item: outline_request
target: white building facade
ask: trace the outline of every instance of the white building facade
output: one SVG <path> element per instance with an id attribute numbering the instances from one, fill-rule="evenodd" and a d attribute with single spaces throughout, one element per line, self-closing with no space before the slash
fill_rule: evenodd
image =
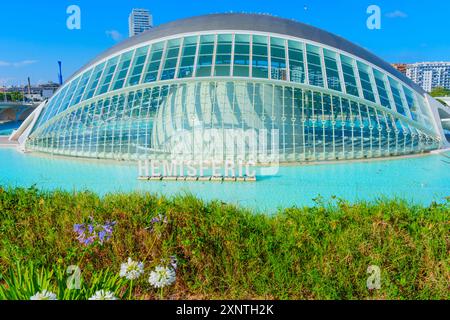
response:
<path id="1" fill-rule="evenodd" d="M 142 33 L 153 28 L 153 17 L 149 10 L 145 9 L 133 9 L 129 17 L 129 36 L 132 37 Z"/>
<path id="2" fill-rule="evenodd" d="M 407 71 L 406 75 L 414 82 L 423 88 L 425 91 L 430 92 L 437 87 L 442 87 L 450 89 L 450 62 L 425 62 L 419 63 L 411 64 L 407 66 Z"/>

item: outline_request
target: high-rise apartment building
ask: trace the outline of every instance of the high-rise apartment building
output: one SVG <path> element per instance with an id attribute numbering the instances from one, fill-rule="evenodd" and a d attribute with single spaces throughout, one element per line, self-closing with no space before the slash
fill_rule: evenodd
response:
<path id="1" fill-rule="evenodd" d="M 442 87 L 450 89 L 450 62 L 425 62 L 421 63 L 409 64 L 407 67 L 406 74 L 412 81 L 421 86 L 425 91 L 430 92 L 437 87 Z"/>
<path id="2" fill-rule="evenodd" d="M 129 36 L 132 37 L 142 33 L 152 28 L 153 28 L 153 17 L 149 10 L 145 9 L 133 9 L 129 17 Z"/>

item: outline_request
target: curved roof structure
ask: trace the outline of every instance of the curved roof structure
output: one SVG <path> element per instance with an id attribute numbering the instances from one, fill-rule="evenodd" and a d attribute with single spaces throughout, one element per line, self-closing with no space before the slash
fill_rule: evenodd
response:
<path id="1" fill-rule="evenodd" d="M 223 14 L 213 14 L 182 19 L 160 25 L 137 36 L 128 39 L 105 51 L 77 72 L 72 78 L 76 76 L 81 72 L 99 61 L 112 55 L 115 53 L 145 42 L 180 34 L 214 30 L 229 31 L 258 31 L 291 36 L 316 42 L 344 51 L 361 58 L 387 71 L 409 85 L 417 91 L 425 93 L 422 88 L 417 85 L 408 78 L 379 57 L 367 50 L 339 36 L 313 26 L 291 20 L 268 15 L 256 14 L 232 13 L 227 13 Z"/>

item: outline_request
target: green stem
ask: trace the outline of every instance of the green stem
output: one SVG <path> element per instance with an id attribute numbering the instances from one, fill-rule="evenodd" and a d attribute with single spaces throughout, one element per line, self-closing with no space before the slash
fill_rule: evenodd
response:
<path id="1" fill-rule="evenodd" d="M 164 298 L 163 292 L 164 288 L 162 287 L 160 290 L 160 300 L 163 300 Z"/>
<path id="2" fill-rule="evenodd" d="M 129 291 L 129 296 L 128 300 L 132 300 L 133 286 L 133 281 L 132 279 L 130 284 Z"/>

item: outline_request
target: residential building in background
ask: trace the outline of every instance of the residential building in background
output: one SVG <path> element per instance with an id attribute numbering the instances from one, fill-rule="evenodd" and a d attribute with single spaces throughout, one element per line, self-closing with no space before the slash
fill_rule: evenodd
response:
<path id="1" fill-rule="evenodd" d="M 51 98 L 58 89 L 59 89 L 60 85 L 56 83 L 52 82 L 48 82 L 47 84 L 43 84 L 38 86 L 38 87 L 40 90 L 41 96 L 43 100 Z"/>
<path id="2" fill-rule="evenodd" d="M 153 28 L 153 17 L 149 10 L 145 9 L 133 9 L 129 17 L 129 36 L 132 37 L 142 33 Z"/>
<path id="3" fill-rule="evenodd" d="M 421 63 L 416 63 L 407 65 L 406 75 L 414 82 L 423 88 L 425 91 L 430 92 L 437 87 L 442 87 L 450 89 L 450 62 L 425 62 Z"/>
<path id="4" fill-rule="evenodd" d="M 25 99 L 28 101 L 38 102 L 46 100 L 51 98 L 58 89 L 59 89 L 60 85 L 51 81 L 48 82 L 48 83 L 36 85 L 32 85 L 29 87 L 28 85 L 18 86 L 13 86 L 0 88 L 0 92 L 4 92 L 11 93 L 18 92 L 24 95 Z"/>
<path id="5" fill-rule="evenodd" d="M 400 72 L 404 74 L 405 75 L 406 75 L 407 69 L 407 67 L 408 65 L 404 63 L 396 63 L 391 65 Z"/>

